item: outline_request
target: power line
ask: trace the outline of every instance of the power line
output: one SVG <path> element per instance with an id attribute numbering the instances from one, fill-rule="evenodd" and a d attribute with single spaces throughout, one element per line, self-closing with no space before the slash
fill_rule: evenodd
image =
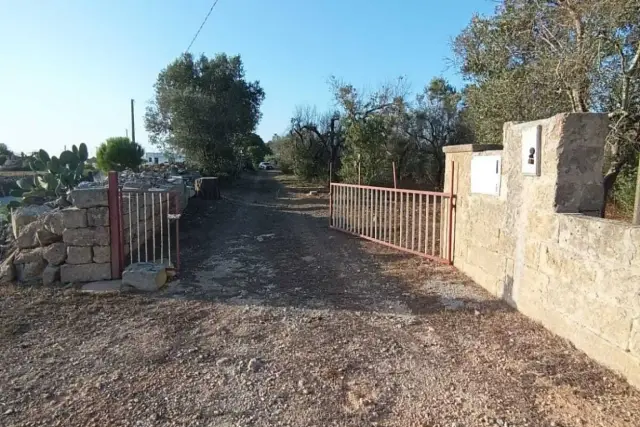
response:
<path id="1" fill-rule="evenodd" d="M 190 43 L 185 52 L 186 53 L 188 53 L 193 44 L 197 38 L 203 27 L 206 23 L 215 6 L 216 6 L 219 0 L 215 0 L 208 12 L 199 28 Z"/>

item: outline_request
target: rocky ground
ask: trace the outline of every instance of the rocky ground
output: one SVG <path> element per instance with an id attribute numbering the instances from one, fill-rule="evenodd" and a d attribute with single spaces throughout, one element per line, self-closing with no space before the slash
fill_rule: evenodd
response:
<path id="1" fill-rule="evenodd" d="M 327 230 L 326 196 L 308 196 L 309 186 L 264 172 L 241 181 L 218 202 L 192 202 L 181 224 L 182 267 L 180 279 L 158 295 L 85 295 L 70 289 L 0 289 L 0 425 L 93 426 L 638 426 L 640 393 L 557 337 L 491 297 L 453 269 Z"/>

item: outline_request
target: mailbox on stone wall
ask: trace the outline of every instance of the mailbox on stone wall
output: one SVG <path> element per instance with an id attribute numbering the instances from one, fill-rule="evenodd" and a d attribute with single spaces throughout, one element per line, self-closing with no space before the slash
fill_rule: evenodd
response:
<path id="1" fill-rule="evenodd" d="M 473 155 L 471 162 L 471 193 L 499 196 L 501 183 L 501 155 L 486 155 L 478 153 Z"/>
<path id="2" fill-rule="evenodd" d="M 540 176 L 540 162 L 541 140 L 541 126 L 538 125 L 522 131 L 522 173 L 525 175 L 536 176 Z"/>

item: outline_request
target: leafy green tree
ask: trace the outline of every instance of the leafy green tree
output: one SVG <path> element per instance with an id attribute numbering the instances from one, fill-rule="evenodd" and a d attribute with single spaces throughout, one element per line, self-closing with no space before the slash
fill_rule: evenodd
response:
<path id="1" fill-rule="evenodd" d="M 526 121 L 544 118 L 563 111 L 586 112 L 607 112 L 611 118 L 611 128 L 608 140 L 604 186 L 605 194 L 609 193 L 622 169 L 633 157 L 633 151 L 640 146 L 640 25 L 640 0 L 551 0 L 547 1 L 503 0 L 492 17 L 476 16 L 455 41 L 454 50 L 464 75 L 471 83 L 465 90 L 465 112 L 479 142 L 489 143 L 501 140 L 503 122 L 508 121 Z"/>
<path id="2" fill-rule="evenodd" d="M 249 164 L 250 164 L 253 169 L 257 168 L 260 162 L 264 161 L 266 156 L 273 153 L 269 147 L 263 140 L 260 136 L 254 133 L 252 133 L 244 138 L 243 143 L 243 151 Z"/>
<path id="3" fill-rule="evenodd" d="M 8 156 L 13 155 L 13 152 L 9 149 L 7 145 L 3 143 L 0 143 L 0 155 Z"/>
<path id="4" fill-rule="evenodd" d="M 96 157 L 97 159 L 97 165 L 99 169 L 106 172 L 112 170 L 121 171 L 128 168 L 136 170 L 143 163 L 144 149 L 138 144 L 132 141 L 127 137 L 111 137 L 99 146 Z"/>
<path id="5" fill-rule="evenodd" d="M 254 131 L 261 117 L 260 106 L 264 98 L 264 92 L 258 81 L 251 82 L 246 80 L 243 64 L 239 56 L 229 56 L 221 53 L 210 59 L 203 55 L 198 59 L 187 53 L 171 63 L 168 67 L 161 71 L 155 85 L 155 98 L 146 110 L 145 125 L 152 142 L 161 147 L 172 149 L 184 154 L 187 160 L 199 167 L 203 173 L 211 175 L 220 173 L 233 174 L 237 173 L 241 164 L 242 151 L 244 138 Z"/>

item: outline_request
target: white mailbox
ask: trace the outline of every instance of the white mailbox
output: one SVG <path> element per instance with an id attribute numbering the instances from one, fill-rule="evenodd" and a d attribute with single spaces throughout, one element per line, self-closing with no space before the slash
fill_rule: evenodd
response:
<path id="1" fill-rule="evenodd" d="M 523 175 L 540 176 L 541 141 L 541 126 L 536 126 L 531 128 L 527 129 L 522 132 L 522 171 Z"/>
<path id="2" fill-rule="evenodd" d="M 471 161 L 471 193 L 499 196 L 501 183 L 501 156 L 497 155 L 488 155 L 474 154 Z"/>

